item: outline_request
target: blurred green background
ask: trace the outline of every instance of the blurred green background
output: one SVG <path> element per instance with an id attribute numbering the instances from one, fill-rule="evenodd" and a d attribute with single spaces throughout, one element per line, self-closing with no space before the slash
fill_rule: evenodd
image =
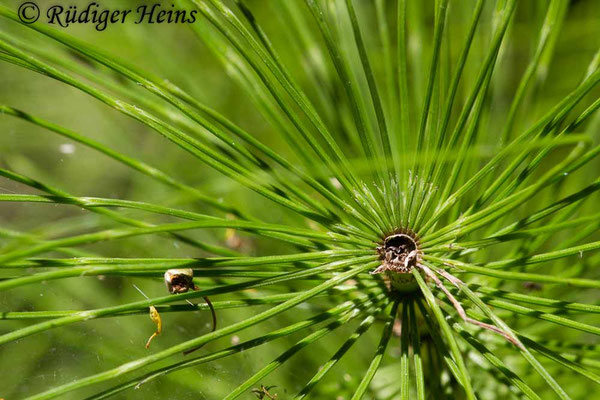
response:
<path id="1" fill-rule="evenodd" d="M 300 223 L 297 218 L 212 170 L 143 125 L 64 84 L 2 61 L 0 65 L 0 102 L 52 121 L 158 167 L 208 194 L 246 210 L 268 222 Z M 209 313 L 189 312 L 163 315 L 163 332 L 147 351 L 143 345 L 155 328 L 147 315 L 98 319 L 51 330 L 0 347 L 0 397 L 12 400 L 118 365 L 207 332 L 210 328 Z M 171 24 L 156 25 L 125 23 L 97 32 L 92 25 L 73 25 L 63 31 L 98 46 L 121 59 L 175 83 L 220 112 L 290 159 L 295 157 L 293 149 L 288 148 L 223 66 L 188 26 Z M 210 212 L 188 198 L 89 149 L 21 120 L 0 115 L 0 165 L 67 191 L 73 195 L 129 199 Z M 151 297 L 167 294 L 160 275 L 153 279 L 129 277 L 91 277 L 66 279 L 0 292 L 0 311 L 77 310 L 105 307 L 142 299 L 133 283 Z M 572 1 L 549 68 L 537 79 L 528 114 L 517 117 L 517 127 L 523 127 L 557 102 L 577 84 L 600 44 L 600 3 L 596 0 Z M 179 371 L 116 398 L 218 399 L 305 334 L 301 333 L 233 357 Z M 0 253 L 34 238 L 50 238 L 116 226 L 113 222 L 75 207 L 43 204 L 0 203 Z M 536 45 L 537 31 L 544 17 L 546 0 L 521 1 L 493 80 L 490 111 L 484 124 L 493 130 L 502 122 L 519 81 Z M 255 0 L 247 2 L 282 57 L 283 61 L 311 97 L 315 94 L 306 75 L 314 55 L 299 49 L 276 1 Z M 154 235 L 95 244 L 81 250 L 114 257 L 198 257 L 204 253 L 167 237 Z M 314 373 L 324 351 L 328 355 L 340 344 L 334 333 L 302 352 L 263 383 L 278 386 L 279 399 L 287 399 L 287 390 L 295 394 Z M 342 396 L 360 380 L 363 369 L 351 367 L 369 362 L 378 334 L 372 331 L 332 372 L 322 392 Z M 424 20 L 424 42 L 410 42 L 411 84 L 416 88 L 415 103 L 419 103 L 419 88 L 423 86 L 424 65 L 428 65 L 429 41 L 432 35 L 433 3 L 422 7 L 408 1 L 414 16 Z M 216 229 L 190 233 L 192 237 L 211 243 L 226 245 L 237 244 L 248 255 L 265 255 L 285 252 L 290 249 L 276 241 L 238 234 L 239 243 L 228 242 L 225 230 Z M 87 65 L 73 53 L 34 32 L 2 18 L 0 29 L 51 53 Z M 298 317 L 313 315 L 310 306 L 300 307 L 293 317 L 285 314 L 244 332 L 244 338 L 229 338 L 210 343 L 207 348 L 216 350 L 238 339 L 243 340 L 294 322 Z M 365 31 L 370 54 L 375 61 L 382 50 L 376 36 L 373 6 L 369 0 L 355 1 Z M 452 1 L 447 33 L 462 42 L 473 1 Z M 475 75 L 489 38 L 492 3 L 486 9 L 465 77 Z M 223 326 L 260 311 L 261 307 L 218 311 L 219 324 Z M 0 193 L 36 193 L 31 189 L 0 178 Z M 134 8 L 145 1 L 102 1 L 103 8 Z M 0 333 L 5 333 L 31 323 L 27 321 L 0 321 Z M 584 385 L 568 385 L 574 398 L 592 398 Z M 135 92 L 137 86 L 113 75 L 119 84 Z M 385 356 L 394 359 L 400 352 L 395 344 Z M 1 0 L 3 4 L 16 9 L 21 2 Z M 456 59 L 459 48 L 450 48 L 446 56 Z M 113 74 L 96 65 L 93 69 L 109 77 Z M 152 223 L 169 221 L 168 217 L 152 217 Z M 394 3 L 389 2 L 390 21 L 393 25 Z M 485 394 L 486 382 L 473 382 Z M 0 278 L 10 276 L 10 271 L 0 270 Z M 148 218 L 128 210 L 126 215 Z M 469 86 L 467 81 L 460 96 L 464 97 Z M 374 62 L 376 75 L 382 67 Z M 51 2 L 39 0 L 40 7 Z M 598 126 L 598 117 L 590 125 Z"/>

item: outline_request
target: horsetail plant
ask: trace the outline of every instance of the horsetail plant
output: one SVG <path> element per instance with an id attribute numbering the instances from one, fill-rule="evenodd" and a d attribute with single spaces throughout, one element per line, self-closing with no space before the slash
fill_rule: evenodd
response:
<path id="1" fill-rule="evenodd" d="M 123 23 L 92 34 L 45 23 L 21 23 L 16 4 L 0 5 L 0 57 L 2 61 L 2 113 L 0 265 L 0 398 L 115 398 L 514 399 L 586 398 L 599 391 L 599 235 L 599 108 L 600 55 L 598 2 L 557 0 L 545 2 L 491 1 L 321 0 L 255 1 L 181 0 L 171 6 L 198 16 L 164 41 L 159 58 L 140 58 L 130 49 L 151 43 L 134 32 L 156 32 L 164 27 Z M 59 92 L 47 106 L 52 117 L 44 117 L 44 96 L 31 102 L 26 79 Z M 58 144 L 69 164 L 64 169 L 48 149 Z M 73 110 L 91 113 L 87 122 L 67 118 Z"/>

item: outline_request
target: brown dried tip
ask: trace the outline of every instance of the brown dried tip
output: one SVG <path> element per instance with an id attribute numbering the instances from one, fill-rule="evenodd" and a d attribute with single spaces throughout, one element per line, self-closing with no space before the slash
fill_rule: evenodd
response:
<path id="1" fill-rule="evenodd" d="M 377 274 L 388 271 L 405 274 L 410 273 L 417 264 L 419 256 L 419 251 L 417 241 L 411 235 L 404 233 L 398 233 L 386 237 L 382 246 L 376 248 L 382 262 L 381 266 L 370 273 Z"/>

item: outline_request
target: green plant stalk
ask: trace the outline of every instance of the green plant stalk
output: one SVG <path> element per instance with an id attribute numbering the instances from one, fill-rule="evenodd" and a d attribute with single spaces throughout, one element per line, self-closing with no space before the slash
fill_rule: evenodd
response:
<path id="1" fill-rule="evenodd" d="M 597 69 L 580 85 L 534 124 L 533 126 L 513 140 L 494 156 L 486 165 L 481 168 L 458 189 L 446 199 L 436 207 L 434 214 L 430 217 L 422 229 L 425 232 L 429 231 L 441 217 L 441 216 L 453 206 L 471 189 L 497 165 L 508 153 L 512 152 L 517 148 L 530 136 L 534 133 L 545 127 L 552 127 L 562 119 L 600 80 L 600 70 Z"/>
<path id="2" fill-rule="evenodd" d="M 75 79 L 68 75 L 34 58 L 19 50 L 5 41 L 6 36 L 0 32 L 0 48 L 24 60 L 38 68 L 43 69 L 49 76 L 81 90 L 103 102 L 113 108 L 143 123 L 203 161 L 216 170 L 274 201 L 295 210 L 318 221 L 323 219 L 311 211 L 277 194 L 273 190 L 258 184 L 247 177 L 249 175 L 245 168 L 214 151 L 204 144 L 181 131 L 137 107 L 120 100 L 115 99 L 98 89 Z M 0 15 L 4 9 L 0 5 Z"/>
<path id="3" fill-rule="evenodd" d="M 287 336 L 332 318 L 337 317 L 352 310 L 356 303 L 346 302 L 308 319 L 295 323 L 268 333 L 264 335 L 212 353 L 189 360 L 181 361 L 170 366 L 161 368 L 102 392 L 87 399 L 88 400 L 98 400 L 110 397 L 127 389 L 134 387 L 138 387 L 150 381 L 170 373 L 204 363 L 230 356 L 235 354 L 264 344 L 279 338 Z M 367 307 L 375 302 L 383 300 L 385 296 L 383 294 L 370 299 L 365 296 L 355 301 L 360 305 Z"/>
<path id="4" fill-rule="evenodd" d="M 418 400 L 425 400 L 425 382 L 422 359 L 421 352 L 421 346 L 419 329 L 417 324 L 415 308 L 414 307 L 414 302 L 411 301 L 409 305 L 409 314 L 411 337 L 411 343 L 413 355 L 412 356 L 413 365 L 415 374 L 416 392 Z"/>
<path id="5" fill-rule="evenodd" d="M 60 267 L 87 266 L 122 265 L 170 265 L 179 267 L 198 268 L 220 266 L 228 267 L 235 266 L 257 266 L 285 264 L 292 264 L 303 261 L 311 261 L 332 258 L 340 258 L 352 256 L 362 256 L 373 254 L 373 251 L 361 250 L 351 250 L 336 249 L 317 252 L 249 257 L 229 257 L 185 258 L 110 258 L 96 257 L 64 258 L 34 258 L 7 264 L 6 267 L 11 268 Z"/>
<path id="6" fill-rule="evenodd" d="M 400 369 L 400 400 L 408 400 L 410 393 L 409 347 L 410 337 L 416 333 L 412 329 L 412 322 L 409 318 L 409 300 L 404 300 L 402 304 L 401 334 L 400 341 L 401 346 Z"/>
<path id="7" fill-rule="evenodd" d="M 501 319 L 495 315 L 487 305 L 464 284 L 459 284 L 459 290 L 461 291 L 489 318 L 493 321 L 495 325 L 501 329 L 515 341 L 522 355 L 554 391 L 561 399 L 568 400 L 570 398 L 562 388 L 523 344 L 518 339 L 509 326 Z"/>
<path id="8" fill-rule="evenodd" d="M 360 400 L 365 394 L 369 385 L 378 369 L 385 353 L 388 344 L 391 337 L 395 318 L 396 316 L 399 305 L 399 301 L 397 299 L 393 304 L 389 315 L 387 319 L 375 354 L 364 376 L 352 396 L 352 400 Z"/>
<path id="9" fill-rule="evenodd" d="M 463 235 L 485 225 L 490 219 L 499 217 L 514 209 L 536 195 L 538 191 L 556 182 L 561 180 L 571 172 L 577 169 L 597 156 L 600 152 L 600 146 L 597 147 L 582 155 L 584 149 L 583 146 L 577 146 L 569 155 L 569 156 L 545 174 L 534 184 L 517 192 L 506 198 L 495 203 L 480 211 L 460 219 L 456 222 L 449 224 L 432 235 L 423 238 L 424 241 L 430 241 L 434 244 L 450 237 L 455 236 L 457 232 L 452 232 L 458 230 L 459 234 Z"/>
<path id="10" fill-rule="evenodd" d="M 335 286 L 351 278 L 361 272 L 366 271 L 374 267 L 376 263 L 368 263 L 360 267 L 356 267 L 347 272 L 340 274 L 336 277 L 321 284 L 295 297 L 268 310 L 242 321 L 217 330 L 194 339 L 181 343 L 170 348 L 106 371 L 59 386 L 55 387 L 37 395 L 31 396 L 31 400 L 37 400 L 53 398 L 57 396 L 85 386 L 113 379 L 127 372 L 131 372 L 181 352 L 203 345 L 209 342 L 246 328 L 268 319 L 297 305 L 307 300 L 325 290 Z M 204 291 L 203 295 L 210 295 L 207 290 L 191 293 L 196 295 Z M 149 305 L 157 302 L 144 302 Z"/>
<path id="11" fill-rule="evenodd" d="M 457 322 L 452 322 L 451 326 L 456 332 L 478 352 L 497 370 L 501 373 L 517 388 L 530 399 L 540 400 L 540 397 L 517 375 L 512 372 L 509 367 L 504 364 L 499 358 L 480 341 L 476 337 L 472 335 Z"/>
<path id="12" fill-rule="evenodd" d="M 554 0 L 550 2 L 542 27 L 540 29 L 540 34 L 534 54 L 522 77 L 509 109 L 504 127 L 500 136 L 502 144 L 509 141 L 516 114 L 531 83 L 537 72 L 548 45 L 552 43 L 553 39 L 560 33 L 561 19 L 564 18 L 567 7 L 567 2 L 563 0 Z"/>
<path id="13" fill-rule="evenodd" d="M 356 88 L 357 84 L 352 78 L 347 64 L 338 50 L 330 28 L 325 18 L 324 12 L 315 0 L 306 0 L 305 3 L 310 10 L 316 22 L 332 61 L 346 94 L 350 104 L 351 111 L 364 152 L 369 159 L 375 160 L 379 158 L 379 153 L 377 150 L 373 135 L 367 124 L 364 110 L 360 106 L 358 89 Z M 377 168 L 376 175 L 382 182 L 386 179 Z"/>
<path id="14" fill-rule="evenodd" d="M 279 69 L 270 56 L 237 19 L 234 14 L 221 3 L 210 1 L 234 27 L 238 33 L 242 36 L 265 64 L 268 71 L 273 74 L 276 80 L 304 113 L 328 145 L 329 155 L 325 150 L 313 136 L 308 128 L 304 126 L 300 119 L 283 98 L 282 94 L 278 91 L 267 77 L 266 71 L 262 68 L 244 44 L 237 39 L 231 30 L 219 21 L 207 4 L 191 0 L 205 17 L 223 34 L 251 66 L 282 109 L 291 120 L 302 136 L 319 157 L 329 166 L 347 192 L 351 193 L 357 182 L 343 153 L 306 97 L 293 81 L 285 69 Z M 336 160 L 342 164 L 340 169 L 329 154 L 334 154 Z"/>
<path id="15" fill-rule="evenodd" d="M 224 400 L 232 400 L 247 392 L 251 387 L 267 376 L 279 367 L 290 358 L 305 347 L 315 342 L 321 338 L 347 323 L 357 316 L 363 315 L 363 313 L 347 313 L 347 314 L 305 337 L 290 347 L 283 353 L 241 384 L 224 398 Z M 376 315 L 378 309 L 371 313 L 368 315 Z"/>
<path id="16" fill-rule="evenodd" d="M 325 264 L 305 271 L 286 273 L 273 277 L 260 279 L 197 291 L 193 291 L 173 296 L 168 296 L 116 306 L 87 311 L 67 317 L 40 323 L 13 331 L 1 336 L 0 337 L 0 344 L 8 342 L 52 328 L 103 316 L 126 311 L 140 307 L 155 305 L 193 298 L 233 292 L 251 288 L 255 288 L 318 274 L 319 273 L 328 270 L 340 269 L 366 261 L 368 266 L 374 267 L 374 263 L 369 263 L 367 259 L 358 258 L 350 261 L 342 261 Z M 331 283 L 331 279 L 327 281 Z"/>
<path id="17" fill-rule="evenodd" d="M 439 325 L 443 335 L 446 340 L 458 369 L 457 374 L 460 378 L 459 381 L 464 389 L 466 395 L 469 400 L 474 400 L 475 398 L 471 384 L 469 375 L 466 369 L 463 358 L 455 338 L 439 307 L 436 302 L 434 296 L 421 275 L 415 268 L 412 272 L 423 294 Z"/>
<path id="18" fill-rule="evenodd" d="M 509 292 L 493 288 L 489 288 L 474 284 L 469 285 L 469 287 L 476 292 L 483 294 L 483 297 L 491 298 L 503 298 L 509 300 L 523 303 L 555 308 L 567 311 L 571 311 L 589 313 L 600 313 L 600 305 L 595 305 L 551 299 L 541 297 Z"/>
<path id="19" fill-rule="evenodd" d="M 348 338 L 336 352 L 319 370 L 300 391 L 294 398 L 296 400 L 304 399 L 318 383 L 322 381 L 324 377 L 351 348 L 362 335 L 368 331 L 375 321 L 374 313 L 364 319 L 356 330 Z"/>
<path id="20" fill-rule="evenodd" d="M 212 304 L 215 310 L 267 305 L 280 303 L 296 296 L 298 292 L 287 293 L 233 300 L 213 301 Z M 62 311 L 38 311 L 16 312 L 0 312 L 0 320 L 16 320 L 49 319 L 58 318 L 70 316 L 87 312 L 82 310 L 64 310 Z M 188 304 L 182 305 L 159 305 L 155 307 L 160 314 L 174 312 L 206 311 L 210 311 L 210 307 L 205 302 L 192 305 Z M 102 318 L 131 315 L 148 315 L 148 306 L 143 306 L 136 309 L 131 309 L 121 313 L 98 316 L 98 318 Z M 336 296 L 348 292 L 350 288 L 333 288 L 326 293 L 315 296 L 315 298 L 329 296 Z"/>
<path id="21" fill-rule="evenodd" d="M 29 284 L 64 278 L 116 274 L 131 272 L 141 272 L 145 273 L 152 272 L 163 272 L 171 268 L 180 268 L 184 266 L 188 267 L 197 268 L 201 266 L 211 268 L 227 266 L 229 261 L 234 265 L 244 265 L 243 259 L 234 260 L 217 260 L 213 263 L 208 259 L 199 259 L 182 263 L 177 262 L 173 264 L 159 263 L 153 263 L 150 265 L 120 265 L 120 264 L 105 266 L 94 265 L 63 268 L 56 270 L 37 273 L 15 278 L 0 281 L 0 290 L 5 290 L 14 288 Z M 286 262 L 293 262 L 303 260 L 330 260 L 346 258 L 350 255 L 359 255 L 359 252 L 351 251 L 344 251 L 340 254 L 336 254 L 335 251 L 327 251 L 321 254 L 315 253 L 307 253 L 288 257 Z M 269 261 L 277 265 L 277 261 L 270 256 L 265 259 L 266 262 L 262 263 L 258 260 L 249 260 L 251 266 L 261 266 L 268 265 Z M 279 272 L 254 271 L 265 276 L 278 276 Z M 205 273 L 211 274 L 211 269 L 206 271 L 202 270 L 202 276 L 206 276 Z M 280 260 L 286 260 L 286 257 L 280 257 Z M 217 271 L 213 272 L 217 272 L 217 276 L 223 276 Z M 361 256 L 368 252 L 362 252 Z M 227 269 L 222 271 L 226 273 Z"/>
<path id="22" fill-rule="evenodd" d="M 447 347 L 440 336 L 436 335 L 431 335 L 430 337 L 433 342 L 436 351 L 432 350 L 432 346 L 428 346 L 428 365 L 432 372 L 438 378 L 431 381 L 435 385 L 437 393 L 444 393 L 444 391 L 440 385 L 443 371 L 441 368 L 440 362 L 437 362 L 436 357 L 443 360 L 451 374 L 455 377 L 456 381 L 462 385 L 462 378 L 458 367 Z M 416 302 L 422 316 L 423 316 L 428 328 L 430 332 L 434 332 L 436 329 L 436 325 L 434 325 L 434 319 L 430 317 L 432 312 L 428 312 L 423 302 L 420 298 L 416 298 Z"/>
<path id="23" fill-rule="evenodd" d="M 199 221 L 182 223 L 164 224 L 148 228 L 111 229 L 87 234 L 77 235 L 65 238 L 52 240 L 21 250 L 15 250 L 0 256 L 0 265 L 25 257 L 41 253 L 56 248 L 80 245 L 93 243 L 104 241 L 163 232 L 171 232 L 202 228 L 229 228 L 281 232 L 304 235 L 314 238 L 343 243 L 348 242 L 355 243 L 355 240 L 342 238 L 336 239 L 334 234 L 319 233 L 311 230 L 305 230 L 291 229 L 287 227 L 236 220 L 219 219 L 210 217 L 203 221 Z M 372 246 L 363 242 L 362 246 L 368 248 Z"/>
<path id="24" fill-rule="evenodd" d="M 123 216 L 116 212 L 100 207 L 95 208 L 89 207 L 83 202 L 79 202 L 76 198 L 61 190 L 42 183 L 25 176 L 0 168 L 0 175 L 9 179 L 51 194 L 66 198 L 69 203 L 79 206 L 123 224 L 136 227 L 153 227 L 154 225 Z M 239 253 L 221 246 L 210 245 L 193 239 L 188 238 L 180 234 L 171 232 L 170 234 L 176 239 L 193 246 L 212 253 L 222 255 L 238 255 Z"/>
<path id="25" fill-rule="evenodd" d="M 600 384 L 600 376 L 584 368 L 580 365 L 545 347 L 525 336 L 515 331 L 515 333 L 521 342 L 526 344 L 532 349 L 536 351 L 540 354 L 588 378 L 598 384 Z M 468 310 L 467 314 L 475 318 L 482 319 L 484 316 L 472 310 Z M 506 346 L 506 341 L 502 343 Z"/>
<path id="26" fill-rule="evenodd" d="M 600 335 L 600 328 L 587 324 L 575 321 L 559 316 L 542 312 L 538 310 L 510 303 L 502 300 L 492 299 L 488 299 L 485 304 L 501 309 L 510 311 L 516 314 L 528 316 L 540 320 L 546 321 L 573 329 L 585 332 L 598 336 Z"/>

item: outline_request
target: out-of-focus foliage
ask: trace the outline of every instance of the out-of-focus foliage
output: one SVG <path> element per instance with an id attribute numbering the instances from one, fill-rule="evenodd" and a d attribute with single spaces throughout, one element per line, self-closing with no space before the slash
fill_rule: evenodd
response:
<path id="1" fill-rule="evenodd" d="M 176 7 L 199 12 L 195 24 L 116 24 L 99 33 L 91 24 L 58 28 L 40 22 L 26 26 L 15 21 L 19 2 L 2 0 L 0 12 L 0 399 L 29 397 L 205 399 L 306 396 L 317 399 L 419 399 L 587 398 L 599 390 L 599 198 L 599 92 L 600 4 L 595 1 L 328 0 L 175 2 Z M 420 238 L 419 264 L 407 275 L 408 291 L 391 290 L 387 275 L 368 274 L 382 263 L 376 251 L 387 235 L 408 228 Z M 165 270 L 179 266 L 193 268 L 198 291 L 169 296 L 162 278 Z M 147 314 L 154 304 L 161 315 L 162 329 L 147 351 L 143 345 L 157 328 Z M 102 8 L 136 8 L 140 1 L 103 1 Z M 472 320 L 492 325 L 491 330 L 460 319 L 458 301 Z M 215 333 L 204 295 L 215 305 L 218 321 Z M 423 270 L 428 269 L 443 282 L 443 288 Z M 187 356 L 180 352 L 204 345 Z"/>

